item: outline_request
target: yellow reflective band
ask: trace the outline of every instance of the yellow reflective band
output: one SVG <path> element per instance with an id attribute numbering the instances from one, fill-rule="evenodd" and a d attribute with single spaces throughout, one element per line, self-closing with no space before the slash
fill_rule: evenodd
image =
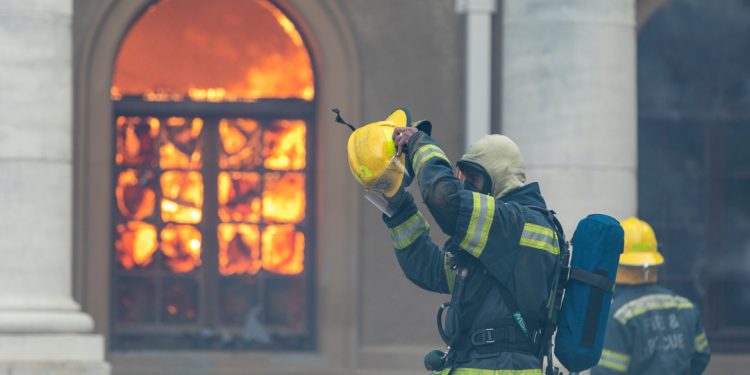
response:
<path id="1" fill-rule="evenodd" d="M 650 311 L 669 309 L 691 309 L 694 307 L 692 303 L 684 297 L 666 294 L 654 294 L 641 297 L 627 303 L 618 309 L 614 314 L 614 318 L 622 324 L 626 324 L 630 319 Z"/>
<path id="2" fill-rule="evenodd" d="M 526 369 L 516 370 L 506 369 L 502 370 L 486 369 L 462 368 L 457 368 L 452 371 L 448 368 L 438 372 L 433 372 L 433 374 L 440 375 L 445 375 L 449 374 L 454 375 L 541 375 L 543 374 L 541 369 Z"/>
<path id="3" fill-rule="evenodd" d="M 705 332 L 701 332 L 699 335 L 695 336 L 694 341 L 695 350 L 699 352 L 701 352 L 705 350 L 708 346 L 708 342 L 706 337 Z"/>
<path id="4" fill-rule="evenodd" d="M 617 352 L 605 349 L 604 348 L 598 365 L 602 367 L 608 368 L 615 371 L 622 372 L 627 372 L 629 365 L 630 360 L 630 356 Z"/>
<path id="5" fill-rule="evenodd" d="M 475 192 L 472 192 L 472 197 L 473 205 L 472 212 L 466 234 L 459 246 L 463 249 L 469 252 L 474 256 L 478 258 L 482 253 L 486 245 L 489 233 L 495 213 L 495 200 L 493 197 Z"/>
<path id="6" fill-rule="evenodd" d="M 423 233 L 429 229 L 429 225 L 419 212 L 417 212 L 404 222 L 393 228 L 389 228 L 390 235 L 396 249 L 402 249 L 410 245 Z"/>
<path id="7" fill-rule="evenodd" d="M 529 223 L 525 223 L 519 244 L 525 246 L 549 252 L 555 255 L 559 254 L 559 244 L 557 238 L 557 234 L 551 229 L 535 224 Z"/>
<path id="8" fill-rule="evenodd" d="M 449 290 L 450 294 L 451 292 L 452 294 L 454 285 L 455 279 L 455 271 L 451 269 L 448 262 L 447 261 L 447 255 L 445 255 L 443 260 L 444 264 L 444 271 L 446 276 L 446 280 Z"/>
<path id="9" fill-rule="evenodd" d="M 432 158 L 437 157 L 446 160 L 450 164 L 449 160 L 445 155 L 443 151 L 436 145 L 432 144 L 428 144 L 419 148 L 414 155 L 413 159 L 413 163 L 415 174 L 418 175 L 426 162 Z"/>

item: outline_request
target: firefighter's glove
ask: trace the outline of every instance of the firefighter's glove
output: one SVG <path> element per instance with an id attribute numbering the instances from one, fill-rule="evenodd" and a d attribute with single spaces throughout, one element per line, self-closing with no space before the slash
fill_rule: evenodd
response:
<path id="1" fill-rule="evenodd" d="M 400 210 L 406 201 L 413 200 L 413 199 L 410 193 L 408 193 L 405 189 L 406 182 L 405 179 L 401 186 L 395 194 L 391 197 L 387 197 L 386 199 L 388 202 L 388 206 L 392 208 L 396 212 Z"/>
<path id="2" fill-rule="evenodd" d="M 409 143 L 413 145 L 413 141 L 419 138 L 419 131 L 430 135 L 432 128 L 431 122 L 427 120 L 420 120 L 407 127 L 396 128 L 392 136 L 396 147 L 398 155 L 405 153 L 406 155 L 406 159 L 405 163 L 406 171 L 401 187 L 404 188 L 408 187 L 412 182 L 414 175 L 414 171 L 412 167 L 409 152 Z"/>

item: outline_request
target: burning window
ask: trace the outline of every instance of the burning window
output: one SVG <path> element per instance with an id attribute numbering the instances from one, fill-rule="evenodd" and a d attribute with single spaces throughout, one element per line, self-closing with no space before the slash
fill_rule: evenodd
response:
<path id="1" fill-rule="evenodd" d="M 115 153 L 113 247 L 113 347 L 117 349 L 249 349 L 258 348 L 306 349 L 312 346 L 310 295 L 311 288 L 310 211 L 308 203 L 311 179 L 308 144 L 314 97 L 312 66 L 303 40 L 292 21 L 267 0 L 163 0 L 149 7 L 126 36 L 117 59 L 112 91 L 114 103 Z"/>

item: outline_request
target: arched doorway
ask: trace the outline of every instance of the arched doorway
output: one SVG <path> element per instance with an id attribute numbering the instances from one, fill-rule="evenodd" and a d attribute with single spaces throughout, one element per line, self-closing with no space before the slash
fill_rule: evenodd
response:
<path id="1" fill-rule="evenodd" d="M 288 16 L 268 0 L 170 0 L 153 3 L 128 31 L 116 59 L 111 92 L 114 105 L 113 127 L 115 125 L 113 239 L 111 334 L 112 349 L 309 349 L 313 348 L 312 321 L 313 281 L 308 270 L 315 261 L 310 217 L 315 217 L 306 197 L 312 195 L 314 157 L 308 150 L 314 131 L 314 78 L 310 55 L 300 32 Z"/>
<path id="2" fill-rule="evenodd" d="M 74 288 L 76 297 L 94 318 L 96 331 L 111 339 L 110 270 L 115 261 L 112 257 L 114 240 L 111 215 L 117 204 L 111 190 L 115 185 L 113 164 L 115 128 L 112 124 L 114 107 L 110 95 L 115 60 L 121 43 L 133 23 L 153 0 L 120 1 L 106 0 L 91 3 L 87 13 L 76 21 L 75 66 L 75 160 L 74 247 L 75 259 Z M 335 172 L 346 169 L 346 159 L 341 157 L 341 145 L 345 145 L 348 134 L 341 131 L 339 126 L 318 126 L 309 149 L 316 156 L 313 168 L 318 177 L 314 179 L 314 196 L 308 194 L 307 205 L 326 208 L 323 218 L 320 210 L 312 224 L 313 235 L 307 239 L 318 251 L 316 264 L 308 271 L 327 275 L 324 281 L 317 281 L 314 286 L 315 304 L 310 308 L 315 312 L 316 352 L 309 360 L 289 365 L 315 369 L 348 366 L 352 360 L 351 344 L 356 341 L 357 303 L 343 308 L 337 304 L 343 299 L 357 301 L 359 277 L 352 265 L 357 264 L 359 236 L 355 230 L 341 232 L 347 228 L 357 228 L 359 215 L 359 188 L 347 174 Z M 307 43 L 319 77 L 337 77 L 317 80 L 315 90 L 315 124 L 325 124 L 330 121 L 329 108 L 338 107 L 356 122 L 361 110 L 361 80 L 358 54 L 347 19 L 340 8 L 334 3 L 302 0 L 280 0 L 273 3 L 294 19 L 302 34 L 309 36 Z M 162 372 L 183 373 L 191 368 L 191 362 L 175 360 L 175 356 L 185 357 L 177 352 L 133 352 L 113 351 L 110 344 L 107 355 L 115 372 L 126 367 L 129 373 L 152 373 L 156 367 Z M 275 351 L 263 351 L 228 357 L 220 353 L 191 351 L 189 355 L 191 359 L 215 364 L 216 371 L 239 371 L 259 374 L 286 367 L 277 363 Z M 130 364 L 140 363 L 137 369 Z M 215 370 L 205 369 L 206 374 Z"/>
<path id="3" fill-rule="evenodd" d="M 750 45 L 744 37 L 750 30 L 747 20 L 750 15 L 750 6 L 742 1 L 710 2 L 695 0 L 671 0 L 644 25 L 638 37 L 639 187 L 639 215 L 653 225 L 667 261 L 659 277 L 668 286 L 701 306 L 712 351 L 750 351 L 750 292 L 747 288 L 750 263 L 750 150 L 746 145 L 750 135 L 750 117 L 747 110 L 750 100 L 750 65 Z"/>

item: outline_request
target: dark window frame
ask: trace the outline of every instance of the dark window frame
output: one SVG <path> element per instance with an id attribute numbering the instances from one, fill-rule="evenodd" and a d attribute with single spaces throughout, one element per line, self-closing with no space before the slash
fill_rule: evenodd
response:
<path id="1" fill-rule="evenodd" d="M 162 323 L 121 327 L 117 321 L 117 279 L 132 271 L 118 271 L 117 260 L 112 256 L 110 278 L 111 334 L 110 345 L 113 350 L 165 349 L 170 350 L 300 350 L 307 351 L 316 349 L 317 335 L 315 321 L 315 234 L 313 220 L 316 211 L 315 204 L 314 141 L 316 132 L 315 125 L 315 102 L 298 99 L 262 99 L 249 102 L 203 102 L 187 100 L 176 102 L 158 102 L 146 101 L 139 97 L 124 97 L 113 102 L 113 124 L 119 116 L 134 117 L 201 117 L 204 122 L 204 130 L 213 129 L 203 143 L 203 167 L 198 171 L 204 175 L 204 192 L 203 219 L 198 225 L 203 236 L 201 253 L 202 267 L 213 275 L 195 277 L 204 283 L 203 291 L 198 291 L 201 322 L 187 325 L 171 323 L 167 326 Z M 290 276 L 278 275 L 260 269 L 259 280 L 287 280 L 301 277 L 305 291 L 305 332 L 286 341 L 283 328 L 271 327 L 271 333 L 279 333 L 278 340 L 267 344 L 252 342 L 237 344 L 237 340 L 227 341 L 221 335 L 227 332 L 215 329 L 218 325 L 219 295 L 218 244 L 215 230 L 206 230 L 206 213 L 212 211 L 218 224 L 217 185 L 205 183 L 211 178 L 215 180 L 221 170 L 218 164 L 218 155 L 206 156 L 218 152 L 218 121 L 225 118 L 240 118 L 257 120 L 265 130 L 265 125 L 275 120 L 303 120 L 306 125 L 306 166 L 301 172 L 305 174 L 306 207 L 304 220 L 295 225 L 305 233 L 304 271 L 299 275 Z M 115 238 L 114 228 L 119 214 L 114 193 L 119 172 L 130 167 L 116 164 L 113 151 L 112 156 L 113 174 L 111 239 Z M 154 273 L 170 274 L 172 278 L 181 278 L 180 274 L 157 270 L 147 270 L 142 273 L 150 278 L 156 277 Z M 132 345 L 120 340 L 126 336 L 135 338 L 140 344 Z M 162 224 L 158 200 L 153 216 L 157 218 L 158 225 Z M 156 317 L 159 312 L 158 306 L 161 288 L 156 288 Z M 112 143 L 116 151 L 117 132 L 113 132 Z M 262 294 L 267 285 L 262 285 L 258 287 Z M 186 336 L 186 327 L 194 331 Z M 109 250 L 114 253 L 114 240 Z M 261 167 L 255 171 L 262 173 L 265 169 Z M 184 341 L 191 341 L 190 345 L 184 345 Z M 156 282 L 167 279 L 161 276 Z M 195 326 L 203 326 L 198 331 Z M 214 306 L 205 310 L 205 306 Z"/>

